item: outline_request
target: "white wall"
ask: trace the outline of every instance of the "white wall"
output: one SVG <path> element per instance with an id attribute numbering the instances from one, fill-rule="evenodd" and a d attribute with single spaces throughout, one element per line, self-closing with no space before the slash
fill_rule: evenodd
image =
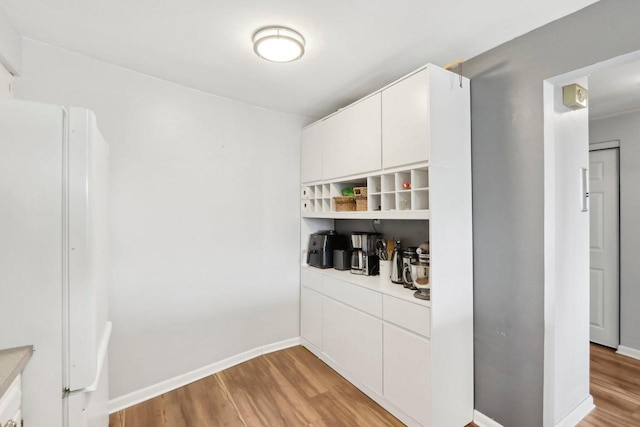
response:
<path id="1" fill-rule="evenodd" d="M 13 77 L 7 69 L 0 63 L 0 97 L 9 97 L 9 98 L 13 97 L 13 88 L 12 90 Z"/>
<path id="2" fill-rule="evenodd" d="M 114 326 L 110 356 L 111 399 L 115 398 L 259 346 L 299 336 L 299 248 L 299 145 L 301 130 L 306 118 L 261 109 L 192 90 L 30 40 L 24 40 L 22 77 L 15 80 L 15 98 L 86 107 L 96 111 L 98 124 L 110 146 L 111 316 Z"/>
<path id="3" fill-rule="evenodd" d="M 14 74 L 19 74 L 21 70 L 22 42 L 22 37 L 21 35 L 14 26 L 5 10 L 4 10 L 0 4 L 0 67 L 2 65 Z"/>
<path id="4" fill-rule="evenodd" d="M 640 299 L 640 263 L 638 263 L 638 254 L 640 254 L 640 225 L 638 221 L 638 213 L 640 209 L 640 112 L 633 112 L 612 117 L 590 121 L 590 143 L 602 142 L 616 140 L 620 140 L 620 285 L 621 289 L 620 316 L 620 345 L 626 347 L 640 351 L 640 311 L 637 306 Z"/>

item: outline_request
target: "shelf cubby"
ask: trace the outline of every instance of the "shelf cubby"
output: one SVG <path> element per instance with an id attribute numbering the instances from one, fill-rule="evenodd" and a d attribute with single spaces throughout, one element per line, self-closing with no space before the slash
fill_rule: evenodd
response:
<path id="1" fill-rule="evenodd" d="M 407 172 L 399 172 L 395 174 L 395 191 L 400 191 L 407 190 L 411 188 L 411 175 L 410 171 L 405 171 Z M 408 184 L 408 188 L 405 188 L 405 184 Z"/>
<path id="2" fill-rule="evenodd" d="M 381 211 L 382 209 L 382 198 L 381 194 L 374 194 L 368 193 L 368 210 L 371 211 Z"/>
<path id="3" fill-rule="evenodd" d="M 397 218 L 420 219 L 429 218 L 430 203 L 429 184 L 429 170 L 425 164 L 412 168 L 380 172 L 345 180 L 339 180 L 301 187 L 301 210 L 304 215 L 311 217 L 327 217 L 380 218 Z M 355 211 L 337 212 L 334 197 L 342 196 L 344 188 L 367 187 L 367 209 L 363 211 Z"/>
<path id="4" fill-rule="evenodd" d="M 392 174 L 381 175 L 381 192 L 383 193 L 394 192 L 395 190 L 395 176 L 396 175 Z"/>
<path id="5" fill-rule="evenodd" d="M 400 211 L 412 210 L 411 197 L 411 190 L 405 190 L 403 191 L 398 191 L 396 194 L 396 204 L 397 202 L 396 209 Z"/>
<path id="6" fill-rule="evenodd" d="M 381 177 L 379 176 L 372 176 L 368 177 L 367 182 L 368 194 L 380 194 L 382 191 Z"/>
<path id="7" fill-rule="evenodd" d="M 389 211 L 396 210 L 396 196 L 395 192 L 391 192 L 389 193 L 383 193 L 381 196 L 381 210 L 384 211 Z"/>
<path id="8" fill-rule="evenodd" d="M 415 169 L 411 171 L 411 175 L 412 189 L 423 189 L 429 187 L 428 169 L 425 168 L 421 169 Z"/>

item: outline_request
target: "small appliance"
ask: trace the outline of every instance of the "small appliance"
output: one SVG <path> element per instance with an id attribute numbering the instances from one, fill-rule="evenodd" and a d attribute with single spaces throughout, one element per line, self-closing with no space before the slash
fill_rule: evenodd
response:
<path id="1" fill-rule="evenodd" d="M 334 252 L 335 249 L 347 249 L 348 244 L 344 235 L 340 235 L 334 230 L 325 230 L 323 231 L 319 231 L 310 235 L 307 256 L 307 264 L 311 266 L 323 269 L 330 268 L 334 266 L 333 262 Z"/>
<path id="2" fill-rule="evenodd" d="M 402 275 L 403 283 L 404 287 L 415 290 L 416 289 L 413 284 L 413 279 L 411 273 L 411 264 L 418 261 L 418 256 L 416 252 L 417 247 L 407 247 L 402 253 Z"/>
<path id="3" fill-rule="evenodd" d="M 351 266 L 351 251 L 347 249 L 334 249 L 333 262 L 334 268 L 337 270 L 350 270 Z"/>
<path id="4" fill-rule="evenodd" d="M 377 254 L 376 243 L 381 237 L 381 235 L 377 233 L 353 232 L 351 236 L 352 255 L 351 256 L 351 273 L 356 274 L 360 274 L 370 276 L 377 275 L 379 271 L 379 258 Z"/>
<path id="5" fill-rule="evenodd" d="M 430 285 L 429 278 L 430 262 L 429 245 L 427 241 L 419 246 L 416 252 L 418 256 L 418 261 L 411 264 L 411 272 L 414 279 L 414 285 L 418 290 L 413 294 L 417 299 L 430 300 Z"/>
<path id="6" fill-rule="evenodd" d="M 401 241 L 396 239 L 394 246 L 393 253 L 391 257 L 391 271 L 390 278 L 393 283 L 400 284 L 404 284 L 403 277 L 402 278 L 403 272 L 402 257 Z"/>

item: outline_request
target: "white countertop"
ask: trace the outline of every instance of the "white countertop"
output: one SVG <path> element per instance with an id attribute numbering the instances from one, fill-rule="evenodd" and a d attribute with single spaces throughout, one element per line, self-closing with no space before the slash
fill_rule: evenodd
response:
<path id="1" fill-rule="evenodd" d="M 404 300 L 413 303 L 424 306 L 431 307 L 431 301 L 423 300 L 419 299 L 414 296 L 415 290 L 409 290 L 402 285 L 393 283 L 390 279 L 384 280 L 379 276 L 369 276 L 353 274 L 348 270 L 342 271 L 331 268 L 325 269 L 321 269 L 302 264 L 302 269 L 310 269 L 321 274 L 328 276 L 378 292 Z"/>
<path id="2" fill-rule="evenodd" d="M 0 396 L 4 395 L 7 389 L 22 370 L 30 359 L 33 352 L 33 346 L 25 346 L 4 350 L 0 350 Z"/>

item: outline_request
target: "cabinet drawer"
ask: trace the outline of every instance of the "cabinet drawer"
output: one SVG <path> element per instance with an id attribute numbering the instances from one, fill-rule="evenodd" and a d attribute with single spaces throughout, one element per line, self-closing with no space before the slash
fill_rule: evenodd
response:
<path id="1" fill-rule="evenodd" d="M 20 422 L 14 418 L 16 414 L 20 414 L 22 393 L 21 390 L 21 375 L 18 376 L 0 399 L 0 425 L 4 426 L 6 422 L 12 419 L 17 422 Z"/>
<path id="2" fill-rule="evenodd" d="M 318 291 L 322 291 L 322 276 L 319 272 L 311 270 L 311 266 L 310 268 L 301 268 L 301 281 L 302 285 L 308 288 Z"/>
<path id="3" fill-rule="evenodd" d="M 381 319 L 382 315 L 382 296 L 380 293 L 330 277 L 324 275 L 323 280 L 323 293 L 328 296 Z"/>
<path id="4" fill-rule="evenodd" d="M 409 330 L 426 337 L 430 337 L 431 326 L 430 323 L 430 308 L 420 305 L 401 300 L 397 298 L 386 295 L 383 296 L 383 319 Z"/>

